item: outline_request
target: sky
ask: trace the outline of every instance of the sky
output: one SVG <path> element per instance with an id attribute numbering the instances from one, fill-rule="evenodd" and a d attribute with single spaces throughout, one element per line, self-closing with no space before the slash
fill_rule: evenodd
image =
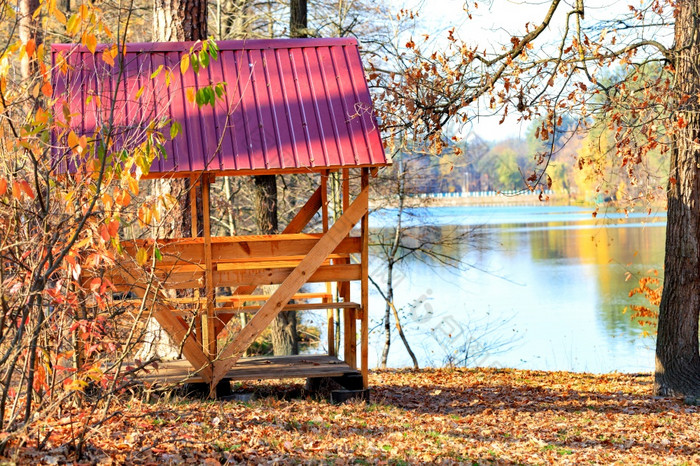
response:
<path id="1" fill-rule="evenodd" d="M 480 48 L 489 47 L 493 50 L 500 50 L 502 44 L 509 44 L 510 37 L 525 34 L 524 25 L 528 22 L 533 25 L 540 24 L 551 3 L 550 0 L 487 0 L 483 2 L 477 1 L 478 7 L 474 8 L 475 1 L 469 0 L 471 21 L 464 10 L 465 0 L 391 0 L 395 9 L 404 8 L 419 11 L 418 29 L 413 33 L 418 36 L 427 31 L 433 37 L 445 37 L 448 29 L 454 27 L 456 31 L 454 35 L 468 43 L 478 43 Z M 471 131 L 484 139 L 494 141 L 515 137 L 526 138 L 528 123 L 518 124 L 515 117 L 508 117 L 503 124 L 499 124 L 500 115 L 489 117 L 481 116 L 459 132 L 464 137 L 468 137 Z M 616 1 L 612 0 L 585 0 L 585 19 L 588 24 L 613 17 L 619 14 L 629 12 L 628 4 L 641 5 L 641 0 Z M 561 36 L 565 22 L 566 12 L 570 11 L 571 0 L 565 0 L 565 5 L 561 5 L 543 38 L 537 42 L 551 41 Z"/>

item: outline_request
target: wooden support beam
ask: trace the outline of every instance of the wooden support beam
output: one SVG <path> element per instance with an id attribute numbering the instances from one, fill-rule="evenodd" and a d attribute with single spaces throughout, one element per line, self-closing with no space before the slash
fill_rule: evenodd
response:
<path id="1" fill-rule="evenodd" d="M 336 309 L 344 309 L 348 310 L 361 308 L 361 304 L 352 302 L 336 302 L 326 301 L 321 303 L 298 303 L 288 304 L 282 309 L 285 311 L 313 310 Z M 242 305 L 240 306 L 236 306 L 220 307 L 216 308 L 216 315 L 235 314 L 242 313 L 255 314 L 260 310 L 261 306 L 259 305 Z"/>
<path id="2" fill-rule="evenodd" d="M 188 192 L 190 206 L 191 224 L 191 231 L 190 233 L 193 238 L 198 237 L 198 220 L 197 197 L 198 176 L 191 175 L 189 181 L 189 194 Z M 195 317 L 195 337 L 200 344 L 202 344 L 202 337 L 203 333 L 202 322 L 199 317 Z M 198 288 L 196 288 L 192 291 L 194 298 L 198 299 L 200 296 L 200 292 Z"/>
<path id="3" fill-rule="evenodd" d="M 361 263 L 362 270 L 361 287 L 361 361 L 360 365 L 363 379 L 364 388 L 368 388 L 368 325 L 369 303 L 369 287 L 368 272 L 369 258 L 368 254 L 369 234 L 369 218 L 368 199 L 365 199 L 366 205 L 365 213 L 361 220 L 361 238 L 362 242 Z M 363 191 L 369 189 L 369 171 L 366 167 L 362 169 L 361 184 Z"/>
<path id="4" fill-rule="evenodd" d="M 321 204 L 322 220 L 322 230 L 324 233 L 328 231 L 329 225 L 328 200 L 328 179 L 330 175 L 329 170 L 325 170 L 321 172 L 321 192 L 322 200 Z"/>
<path id="5" fill-rule="evenodd" d="M 168 334 L 177 348 L 181 346 L 183 355 L 201 376 L 205 380 L 209 382 L 212 378 L 212 369 L 209 358 L 203 352 L 201 346 L 192 334 L 188 334 L 188 328 L 172 311 L 171 307 L 162 303 L 168 299 L 157 288 L 158 284 L 147 278 L 143 269 L 133 268 L 120 268 L 125 277 L 133 282 L 150 283 L 145 289 L 137 286 L 132 288 L 133 292 L 144 301 L 145 306 L 153 308 L 152 316 Z"/>
<path id="6" fill-rule="evenodd" d="M 321 265 L 327 257 L 350 232 L 355 224 L 367 213 L 368 197 L 368 189 L 363 189 L 350 207 L 334 224 L 318 243 L 290 274 L 275 292 L 230 344 L 220 352 L 214 371 L 211 387 L 215 387 L 218 382 L 223 378 L 228 370 L 234 365 L 241 355 L 264 330 L 289 301 L 308 280 L 311 276 Z"/>
<path id="7" fill-rule="evenodd" d="M 205 270 L 205 296 L 206 298 L 205 311 L 202 316 L 202 343 L 204 351 L 212 360 L 217 355 L 217 338 L 215 324 L 215 304 L 214 271 L 212 259 L 212 248 L 210 218 L 210 178 L 205 173 L 202 177 L 201 185 L 202 189 L 203 227 Z"/>

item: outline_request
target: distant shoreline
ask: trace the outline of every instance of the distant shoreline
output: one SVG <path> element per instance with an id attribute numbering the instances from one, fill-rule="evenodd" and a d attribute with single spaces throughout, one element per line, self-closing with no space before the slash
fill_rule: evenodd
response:
<path id="1" fill-rule="evenodd" d="M 408 207 L 435 207 L 468 206 L 533 206 L 570 205 L 571 203 L 569 196 L 565 194 L 555 194 L 543 195 L 541 200 L 539 194 L 525 193 L 527 194 L 495 194 L 487 196 L 443 197 L 407 197 L 404 204 Z M 396 200 L 382 199 L 381 201 L 369 202 L 373 208 L 382 207 L 395 207 L 399 204 Z"/>

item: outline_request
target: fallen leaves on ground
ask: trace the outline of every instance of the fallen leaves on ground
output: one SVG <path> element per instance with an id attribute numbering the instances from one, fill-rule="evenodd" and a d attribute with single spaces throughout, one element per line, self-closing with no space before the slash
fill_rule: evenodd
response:
<path id="1" fill-rule="evenodd" d="M 372 401 L 334 405 L 308 397 L 292 399 L 267 395 L 303 392 L 299 385 L 262 383 L 245 385 L 243 390 L 258 390 L 259 398 L 248 403 L 177 399 L 150 403 L 124 398 L 114 405 L 106 422 L 88 431 L 82 459 L 75 458 L 71 433 L 84 412 L 63 413 L 62 419 L 45 419 L 45 432 L 50 433 L 43 451 L 37 450 L 34 439 L 7 449 L 7 461 L 60 464 L 67 461 L 150 464 L 157 463 L 183 464 L 328 462 L 333 463 L 536 463 L 675 464 L 700 462 L 700 408 L 684 404 L 682 399 L 653 397 L 651 374 L 611 374 L 601 375 L 492 369 L 416 370 L 375 371 L 371 375 Z"/>

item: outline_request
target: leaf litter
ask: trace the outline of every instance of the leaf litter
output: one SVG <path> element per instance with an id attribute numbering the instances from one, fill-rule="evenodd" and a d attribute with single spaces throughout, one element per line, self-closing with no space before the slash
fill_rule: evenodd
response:
<path id="1" fill-rule="evenodd" d="M 124 397 L 117 401 L 105 421 L 88 430 L 81 458 L 75 457 L 75 424 L 90 416 L 87 406 L 62 413 L 61 419 L 43 419 L 42 431 L 49 435 L 41 450 L 35 438 L 15 438 L 5 451 L 4 462 L 60 464 L 231 464 L 302 463 L 363 464 L 367 463 L 568 464 L 665 464 L 700 463 L 700 408 L 684 404 L 682 399 L 652 397 L 652 374 L 613 374 L 604 375 L 500 369 L 379 370 L 370 373 L 371 403 L 351 402 L 337 406 L 311 397 L 299 383 L 249 383 L 242 388 L 257 392 L 256 400 L 246 403 L 163 398 L 152 403 Z"/>

